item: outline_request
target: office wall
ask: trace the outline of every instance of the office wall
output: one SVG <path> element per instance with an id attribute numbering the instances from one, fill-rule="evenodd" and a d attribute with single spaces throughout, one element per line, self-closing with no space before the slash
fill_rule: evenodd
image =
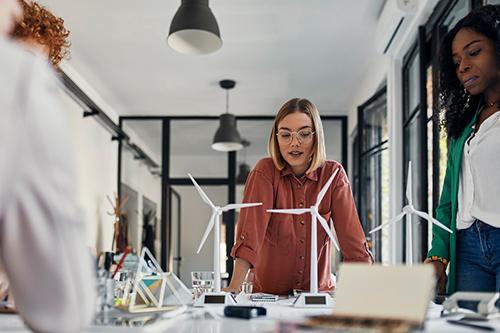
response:
<path id="1" fill-rule="evenodd" d="M 117 168 L 117 149 L 118 145 L 116 141 L 111 141 L 111 135 L 91 117 L 87 118 L 82 117 L 82 108 L 77 104 L 65 93 L 60 94 L 61 105 L 66 112 L 73 146 L 73 155 L 77 171 L 77 178 L 74 185 L 78 187 L 79 203 L 84 213 L 87 226 L 87 242 L 89 246 L 95 247 L 99 250 L 111 250 L 113 231 L 113 217 L 106 214 L 112 209 L 106 198 L 106 193 L 112 197 L 117 188 L 116 176 Z"/>

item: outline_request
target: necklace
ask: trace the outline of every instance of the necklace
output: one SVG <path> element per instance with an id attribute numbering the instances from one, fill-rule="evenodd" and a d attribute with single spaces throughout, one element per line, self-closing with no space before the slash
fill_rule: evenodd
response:
<path id="1" fill-rule="evenodd" d="M 498 105 L 500 101 L 498 100 L 493 102 L 489 103 L 491 102 L 486 102 L 487 107 L 492 107 Z"/>

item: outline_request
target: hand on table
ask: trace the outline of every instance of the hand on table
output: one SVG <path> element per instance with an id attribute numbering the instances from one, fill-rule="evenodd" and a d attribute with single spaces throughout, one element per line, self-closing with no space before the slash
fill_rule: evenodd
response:
<path id="1" fill-rule="evenodd" d="M 239 293 L 241 288 L 239 287 L 237 287 L 229 285 L 228 287 L 224 288 L 222 288 L 222 291 L 227 292 L 235 293 Z"/>
<path id="2" fill-rule="evenodd" d="M 443 262 L 434 260 L 427 258 L 424 262 L 424 263 L 433 265 L 435 271 L 437 284 L 436 287 L 438 293 L 442 294 L 446 293 L 447 276 L 446 273 L 446 266 Z"/>

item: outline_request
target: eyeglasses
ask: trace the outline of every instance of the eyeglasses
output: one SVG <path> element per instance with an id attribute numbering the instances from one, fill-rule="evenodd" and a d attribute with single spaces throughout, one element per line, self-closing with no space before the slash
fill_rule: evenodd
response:
<path id="1" fill-rule="evenodd" d="M 301 143 L 308 143 L 312 140 L 313 136 L 316 132 L 309 129 L 303 129 L 297 132 L 293 131 L 294 132 L 282 129 L 278 131 L 277 135 L 278 139 L 279 142 L 285 144 L 289 144 L 291 143 L 293 139 L 293 135 L 296 135 L 297 140 Z"/>

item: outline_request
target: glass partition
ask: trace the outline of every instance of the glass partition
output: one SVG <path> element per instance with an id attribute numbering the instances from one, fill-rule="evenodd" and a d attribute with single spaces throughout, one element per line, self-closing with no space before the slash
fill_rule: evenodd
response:
<path id="1" fill-rule="evenodd" d="M 216 151 L 211 148 L 213 137 L 219 125 L 219 121 L 216 119 L 212 120 L 171 120 L 170 125 L 170 178 L 188 178 L 187 173 L 191 173 L 193 177 L 202 178 L 214 177 L 215 178 L 226 178 L 228 173 L 228 158 L 227 153 Z"/>
<path id="2" fill-rule="evenodd" d="M 131 120 L 123 122 L 123 129 L 130 138 L 130 142 L 122 145 L 120 165 L 121 170 L 120 189 L 122 200 L 128 199 L 122 210 L 126 217 L 127 245 L 139 253 L 144 245 L 154 254 L 159 262 L 161 258 L 161 188 L 162 184 L 161 167 L 162 145 L 162 122 L 157 120 Z M 139 150 L 131 149 L 131 145 L 139 148 Z"/>

